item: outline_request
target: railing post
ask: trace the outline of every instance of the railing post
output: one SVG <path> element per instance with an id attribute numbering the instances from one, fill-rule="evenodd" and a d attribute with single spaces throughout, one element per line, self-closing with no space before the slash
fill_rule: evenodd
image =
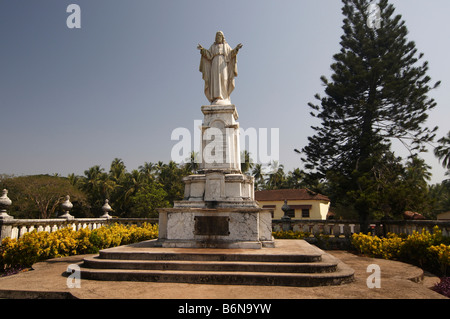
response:
<path id="1" fill-rule="evenodd" d="M 7 209 L 10 205 L 11 207 L 12 202 L 8 197 L 7 195 L 8 191 L 7 189 L 3 189 L 2 194 L 0 197 L 0 220 L 13 219 L 13 217 L 7 214 Z"/>
<path id="2" fill-rule="evenodd" d="M 73 204 L 70 201 L 70 196 L 68 195 L 66 195 L 65 200 L 61 205 L 62 211 L 63 209 L 64 214 L 60 215 L 59 218 L 64 218 L 69 220 L 70 219 L 74 219 L 74 216 L 70 215 L 69 211 L 73 208 Z"/>
<path id="3" fill-rule="evenodd" d="M 12 201 L 8 198 L 7 193 L 8 193 L 7 189 L 3 189 L 2 194 L 0 198 L 0 243 L 3 238 L 10 237 L 11 235 L 12 229 L 12 225 L 5 223 L 9 220 L 15 219 L 13 217 L 7 214 L 7 208 L 12 205 Z"/>
<path id="4" fill-rule="evenodd" d="M 284 216 L 281 218 L 282 222 L 282 229 L 283 231 L 287 231 L 291 230 L 291 219 L 287 214 L 287 213 L 290 209 L 290 208 L 287 204 L 287 200 L 285 200 L 283 205 L 282 208 L 281 208 L 284 213 Z"/>
<path id="5" fill-rule="evenodd" d="M 109 204 L 109 200 L 107 199 L 106 198 L 105 203 L 102 207 L 102 209 L 104 213 L 101 217 L 101 218 L 105 218 L 109 219 L 113 217 L 109 215 L 109 212 L 113 210 L 112 209 L 110 205 Z"/>

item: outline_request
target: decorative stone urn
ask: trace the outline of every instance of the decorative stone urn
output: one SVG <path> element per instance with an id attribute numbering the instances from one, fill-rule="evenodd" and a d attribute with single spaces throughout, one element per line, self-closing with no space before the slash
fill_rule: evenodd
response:
<path id="1" fill-rule="evenodd" d="M 8 190 L 3 188 L 2 195 L 0 198 L 0 219 L 12 219 L 14 218 L 6 213 L 8 207 L 11 206 L 12 202 L 7 196 Z"/>
<path id="2" fill-rule="evenodd" d="M 61 209 L 62 209 L 64 213 L 58 217 L 60 218 L 73 219 L 74 217 L 69 213 L 72 208 L 73 208 L 73 204 L 70 201 L 70 196 L 68 195 L 66 195 L 65 200 L 61 205 Z"/>
<path id="3" fill-rule="evenodd" d="M 105 203 L 102 207 L 102 209 L 104 213 L 101 217 L 101 218 L 105 218 L 109 219 L 113 217 L 109 215 L 109 212 L 113 210 L 112 209 L 110 205 L 109 204 L 109 200 L 107 199 L 106 198 Z"/>

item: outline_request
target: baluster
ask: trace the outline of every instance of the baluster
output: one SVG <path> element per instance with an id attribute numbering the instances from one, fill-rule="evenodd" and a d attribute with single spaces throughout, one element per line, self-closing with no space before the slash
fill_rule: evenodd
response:
<path id="1" fill-rule="evenodd" d="M 345 236 L 344 231 L 344 224 L 340 224 L 338 225 L 339 229 L 339 237 L 344 236 Z"/>
<path id="2" fill-rule="evenodd" d="M 350 233 L 352 234 L 355 233 L 355 224 L 349 224 L 350 229 Z"/>
<path id="3" fill-rule="evenodd" d="M 11 229 L 11 234 L 10 238 L 13 239 L 18 239 L 19 232 L 19 228 L 15 226 L 14 225 Z"/>
<path id="4" fill-rule="evenodd" d="M 19 227 L 17 227 L 19 231 L 18 233 L 18 238 L 22 238 L 21 237 L 28 232 L 27 227 L 28 226 L 24 225 L 20 227 L 20 230 L 19 229 Z"/>
<path id="5" fill-rule="evenodd" d="M 273 230 L 277 232 L 282 230 L 281 229 L 281 228 L 279 224 L 277 223 L 273 225 Z"/>
<path id="6" fill-rule="evenodd" d="M 334 226 L 336 225 L 332 224 L 329 224 L 329 226 L 330 234 L 329 232 L 330 237 L 336 237 L 335 235 Z"/>

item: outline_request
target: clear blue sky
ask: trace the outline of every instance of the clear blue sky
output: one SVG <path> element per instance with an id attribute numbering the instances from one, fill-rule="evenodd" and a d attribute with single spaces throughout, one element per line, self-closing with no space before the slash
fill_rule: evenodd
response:
<path id="1" fill-rule="evenodd" d="M 125 1 L 111 0 L 28 0 L 14 1 L 0 0 L 0 173 L 21 175 L 55 173 L 65 176 L 70 173 L 81 174 L 91 166 L 100 165 L 107 170 L 113 158 L 121 158 L 129 171 L 146 162 L 169 161 L 172 147 L 178 142 L 171 140 L 171 132 L 179 126 L 194 130 L 194 120 L 202 120 L 201 105 L 208 104 L 203 92 L 203 82 L 198 68 L 200 57 L 196 45 L 210 46 L 217 30 L 222 30 L 232 48 L 241 42 L 244 46 L 238 56 L 238 75 L 231 99 L 238 109 L 240 126 L 244 128 L 280 128 L 280 161 L 287 171 L 302 165 L 293 149 L 305 146 L 313 123 L 307 103 L 314 100 L 314 93 L 324 94 L 319 77 L 329 76 L 333 53 L 338 53 L 342 25 L 341 2 L 336 0 L 286 0 L 280 1 L 258 0 L 217 1 L 203 0 L 129 0 Z M 450 128 L 450 93 L 449 24 L 450 0 L 398 0 L 392 2 L 405 21 L 410 32 L 409 39 L 415 41 L 419 52 L 423 52 L 430 65 L 429 74 L 433 81 L 442 80 L 441 87 L 430 94 L 439 105 L 430 113 L 428 126 L 439 126 L 438 137 L 444 136 Z M 81 7 L 81 29 L 70 29 L 66 27 L 67 7 L 72 2 Z M 433 182 L 440 182 L 444 177 L 444 170 L 431 152 L 423 156 L 432 168 Z M 399 145 L 398 155 L 406 155 Z"/>

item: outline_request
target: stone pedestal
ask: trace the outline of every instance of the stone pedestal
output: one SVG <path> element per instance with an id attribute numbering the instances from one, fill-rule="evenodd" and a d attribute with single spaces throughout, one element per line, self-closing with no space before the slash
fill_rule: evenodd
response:
<path id="1" fill-rule="evenodd" d="M 204 117 L 202 126 L 201 161 L 198 174 L 191 175 L 184 178 L 185 188 L 184 199 L 174 203 L 174 208 L 159 209 L 159 241 L 163 247 L 181 247 L 238 248 L 251 248 L 274 247 L 274 242 L 272 237 L 271 210 L 260 208 L 254 198 L 254 177 L 241 174 L 240 165 L 239 126 L 237 121 L 238 117 L 235 105 L 211 105 L 201 107 Z"/>
<path id="2" fill-rule="evenodd" d="M 202 157 L 202 162 L 199 169 L 205 172 L 218 170 L 230 173 L 240 173 L 240 158 L 239 135 L 239 125 L 237 121 L 238 115 L 235 105 L 211 105 L 209 106 L 202 106 L 201 110 L 204 115 L 202 127 L 202 139 L 201 143 Z"/>
<path id="3" fill-rule="evenodd" d="M 159 210 L 160 216 L 160 222 L 159 227 L 160 231 L 159 238 L 163 247 L 211 248 L 251 248 L 258 249 L 264 247 L 273 247 L 271 219 L 271 212 L 257 208 L 217 208 L 213 209 L 203 208 L 169 208 Z"/>

